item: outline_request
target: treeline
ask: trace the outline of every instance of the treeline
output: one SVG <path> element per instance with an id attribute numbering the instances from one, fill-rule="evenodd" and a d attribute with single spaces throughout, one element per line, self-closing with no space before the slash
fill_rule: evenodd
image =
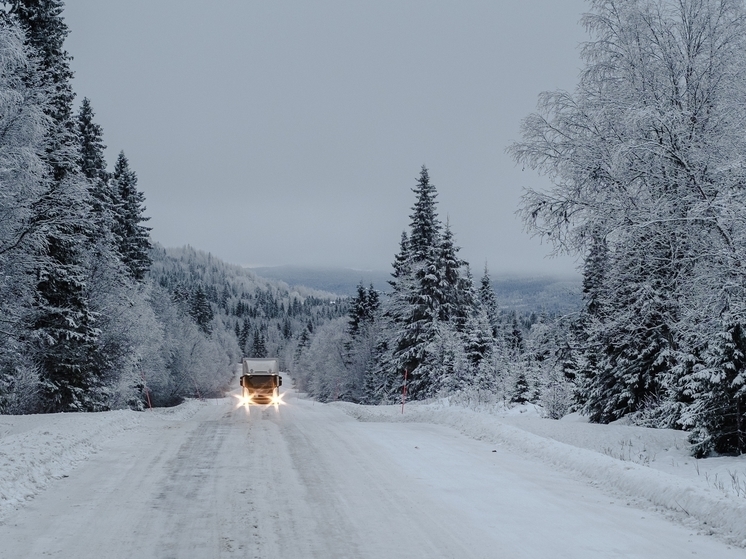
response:
<path id="1" fill-rule="evenodd" d="M 593 39 L 583 49 L 585 68 L 575 92 L 543 93 L 539 112 L 523 121 L 523 139 L 511 148 L 518 162 L 546 173 L 555 185 L 550 191 L 529 191 L 524 198 L 523 212 L 528 225 L 554 243 L 557 250 L 584 255 L 584 313 L 573 325 L 573 351 L 578 405 L 592 420 L 605 423 L 626 416 L 646 425 L 689 429 L 695 455 L 746 451 L 746 275 L 746 166 L 743 155 L 746 151 L 746 11 L 741 0 L 596 1 L 584 21 Z"/>
<path id="2" fill-rule="evenodd" d="M 372 287 L 359 286 L 357 295 L 351 299 L 349 315 L 330 322 L 320 328 L 296 351 L 293 369 L 299 387 L 321 401 L 340 399 L 372 404 L 399 402 L 406 382 L 407 399 L 420 399 L 450 394 L 470 402 L 495 403 L 542 403 L 553 417 L 562 417 L 571 406 L 571 384 L 564 374 L 561 361 L 567 350 L 567 337 L 557 318 L 546 314 L 522 314 L 499 308 L 486 266 L 480 281 L 475 285 L 468 263 L 459 257 L 451 226 L 438 218 L 435 186 L 430 181 L 428 170 L 423 166 L 414 191 L 416 200 L 412 209 L 410 228 L 402 234 L 399 252 L 394 259 L 390 294 L 380 294 Z"/>
<path id="3" fill-rule="evenodd" d="M 119 154 L 113 172 L 107 171 L 101 129 L 86 99 L 75 113 L 68 55 L 62 46 L 68 31 L 61 17 L 61 1 L 4 1 L 5 10 L 0 13 L 0 181 L 2 188 L 0 230 L 0 302 L 3 328 L 0 340 L 0 412 L 98 410 L 121 404 L 119 384 L 132 376 L 138 360 L 136 348 L 142 347 L 139 324 L 153 317 L 144 301 L 145 276 L 150 264 L 149 230 L 145 225 L 143 199 L 124 153 Z"/>
<path id="4" fill-rule="evenodd" d="M 148 333 L 147 339 L 156 350 L 142 365 L 144 383 L 140 388 L 139 402 L 146 402 L 149 396 L 153 405 L 172 405 L 187 397 L 211 397 L 221 395 L 234 379 L 235 365 L 243 357 L 281 357 L 281 370 L 287 370 L 297 346 L 308 334 L 325 323 L 347 312 L 346 304 L 328 295 L 301 288 L 291 289 L 284 284 L 260 278 L 250 271 L 234 265 L 227 264 L 212 256 L 189 247 L 178 249 L 167 249 L 157 246 L 151 252 L 153 260 L 149 275 L 149 300 L 153 302 L 160 323 Z"/>
<path id="5" fill-rule="evenodd" d="M 527 190 L 520 208 L 527 226 L 561 252 L 583 258 L 583 311 L 578 315 L 534 325 L 528 333 L 537 345 L 528 351 L 529 358 L 514 359 L 519 338 L 498 334 L 488 292 L 475 294 L 463 263 L 456 258 L 450 231 L 435 220 L 426 172 L 420 177 L 410 234 L 404 237 L 394 265 L 392 296 L 344 329 L 341 322 L 318 342 L 329 350 L 309 348 L 306 387 L 320 398 L 343 397 L 362 402 L 390 401 L 400 391 L 405 370 L 410 378 L 410 397 L 422 398 L 478 386 L 491 391 L 506 377 L 516 387 L 527 386 L 530 401 L 553 402 L 552 416 L 576 408 L 596 422 L 607 423 L 624 417 L 643 426 L 689 429 L 693 455 L 746 452 L 746 84 L 746 10 L 743 0 L 596 0 L 582 20 L 592 37 L 581 49 L 585 65 L 575 92 L 555 91 L 540 95 L 538 112 L 523 120 L 522 139 L 509 148 L 517 163 L 544 173 L 554 186 L 547 190 Z M 358 296 L 356 305 L 364 307 L 367 294 Z M 532 379 L 533 362 L 543 372 Z"/>
<path id="6" fill-rule="evenodd" d="M 96 411 L 125 407 L 140 409 L 149 405 L 174 405 L 186 397 L 220 396 L 234 376 L 234 364 L 244 355 L 285 354 L 325 321 L 346 312 L 346 307 L 321 294 L 291 291 L 285 286 L 258 280 L 253 274 L 191 249 L 172 251 L 152 247 L 142 193 L 124 152 L 119 155 L 111 172 L 104 157 L 103 131 L 87 98 L 75 109 L 68 55 L 63 48 L 67 32 L 60 0 L 15 0 L 2 2 L 5 9 L 0 12 L 0 304 L 0 413 Z"/>

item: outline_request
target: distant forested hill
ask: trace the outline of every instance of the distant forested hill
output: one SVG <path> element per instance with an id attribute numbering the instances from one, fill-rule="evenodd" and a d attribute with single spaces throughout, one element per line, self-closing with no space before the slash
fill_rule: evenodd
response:
<path id="1" fill-rule="evenodd" d="M 579 278 L 547 276 L 535 277 L 517 275 L 497 277 L 491 281 L 501 309 L 532 312 L 545 310 L 557 314 L 563 314 L 577 310 L 581 305 L 581 283 Z M 391 290 L 390 284 L 391 274 L 387 271 L 365 271 L 341 268 L 331 268 L 290 266 L 250 268 L 260 277 L 282 281 L 291 286 L 300 286 L 345 296 L 355 296 L 356 287 L 361 281 L 366 287 L 372 283 L 376 290 L 386 293 Z"/>
<path id="2" fill-rule="evenodd" d="M 292 351 L 299 340 L 325 322 L 347 314 L 346 302 L 334 294 L 301 286 L 290 287 L 281 281 L 259 277 L 251 270 L 223 262 L 210 254 L 188 247 L 164 249 L 158 245 L 153 251 L 153 265 L 150 274 L 156 283 L 167 290 L 176 301 L 184 301 L 190 314 L 200 323 L 200 314 L 196 308 L 200 298 L 207 302 L 205 326 L 218 321 L 221 329 L 234 334 L 241 355 L 253 357 L 277 356 L 282 358 L 287 350 Z"/>
<path id="3" fill-rule="evenodd" d="M 580 309 L 582 302 L 581 280 L 579 278 L 546 276 L 540 277 L 503 276 L 492 280 L 492 285 L 495 291 L 500 309 L 506 310 L 529 311 L 546 311 L 556 314 L 566 314 Z"/>
<path id="4" fill-rule="evenodd" d="M 384 271 L 370 271 L 341 268 L 308 267 L 294 266 L 278 266 L 276 267 L 263 267 L 251 268 L 257 275 L 265 278 L 283 281 L 291 286 L 302 286 L 339 295 L 352 296 L 356 295 L 356 286 L 362 281 L 366 287 L 372 283 L 375 289 L 386 292 L 390 290 L 390 286 L 387 282 L 391 279 L 390 272 Z"/>

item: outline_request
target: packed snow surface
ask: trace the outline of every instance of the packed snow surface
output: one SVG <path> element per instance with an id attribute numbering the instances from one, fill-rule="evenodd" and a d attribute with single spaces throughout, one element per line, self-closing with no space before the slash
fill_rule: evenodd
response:
<path id="1" fill-rule="evenodd" d="M 442 402 L 416 405 L 379 407 L 316 403 L 286 390 L 284 407 L 237 409 L 235 398 L 190 403 L 168 410 L 0 418 L 0 558 L 47 557 L 102 558 L 206 558 L 249 557 L 274 558 L 440 558 L 673 558 L 689 557 L 746 558 L 746 499 L 734 489 L 719 485 L 720 473 L 745 468 L 738 457 L 695 461 L 687 456 L 684 435 L 671 431 L 654 431 L 621 425 L 595 426 L 574 418 L 558 422 L 542 419 L 528 408 L 501 413 L 472 410 Z"/>

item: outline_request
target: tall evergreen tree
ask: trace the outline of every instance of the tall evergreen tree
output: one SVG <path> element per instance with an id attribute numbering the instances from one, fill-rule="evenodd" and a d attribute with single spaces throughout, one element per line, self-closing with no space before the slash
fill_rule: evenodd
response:
<path id="1" fill-rule="evenodd" d="M 25 31 L 28 45 L 36 56 L 38 72 L 27 74 L 27 80 L 45 90 L 49 100 L 46 113 L 50 120 L 43 156 L 49 168 L 49 179 L 45 185 L 46 191 L 34 208 L 36 221 L 51 223 L 47 228 L 46 251 L 38 256 L 37 279 L 32 339 L 36 340 L 35 358 L 41 369 L 43 399 L 49 411 L 103 409 L 106 405 L 107 395 L 94 359 L 99 332 L 95 325 L 96 318 L 90 307 L 86 291 L 88 257 L 87 240 L 91 238 L 89 193 L 79 169 L 79 147 L 73 115 L 70 58 L 63 47 L 68 31 L 62 17 L 63 3 L 59 0 L 12 0 L 4 4 L 10 8 L 7 17 L 15 18 Z"/>
<path id="2" fill-rule="evenodd" d="M 409 379 L 408 390 L 412 398 L 420 398 L 428 396 L 433 388 L 432 371 L 428 365 L 428 346 L 437 336 L 441 302 L 443 301 L 440 271 L 441 226 L 436 211 L 437 192 L 430 182 L 428 170 L 423 166 L 415 188 L 416 201 L 412 209 L 410 229 L 406 251 L 408 257 L 406 275 L 397 279 L 390 307 L 398 331 L 393 348 L 394 370 L 390 372 L 396 380 L 393 387 L 404 382 L 405 371 Z"/>
<path id="3" fill-rule="evenodd" d="M 493 345 L 492 329 L 487 314 L 486 309 L 480 305 L 477 309 L 473 311 L 467 323 L 464 333 L 465 340 L 464 349 L 470 364 L 476 371 L 479 366 L 488 354 Z"/>
<path id="4" fill-rule="evenodd" d="M 432 262 L 436 259 L 436 252 L 440 244 L 441 230 L 441 225 L 436 211 L 437 197 L 435 186 L 431 184 L 427 168 L 423 165 L 415 188 L 412 189 L 417 199 L 413 208 L 413 212 L 410 216 L 410 232 L 407 245 L 407 254 L 411 262 L 419 263 Z"/>
<path id="5" fill-rule="evenodd" d="M 440 280 L 439 320 L 445 322 L 455 320 L 458 329 L 463 329 L 474 303 L 473 290 L 470 276 L 468 279 L 462 276 L 461 271 L 468 264 L 456 255 L 460 249 L 454 243 L 452 230 L 448 221 L 439 244 L 437 272 Z"/>
<path id="6" fill-rule="evenodd" d="M 238 336 L 239 342 L 239 346 L 244 354 L 249 354 L 248 349 L 249 339 L 251 335 L 251 326 L 249 318 L 245 318 L 242 327 Z"/>
<path id="7" fill-rule="evenodd" d="M 357 288 L 357 295 L 352 300 L 349 315 L 349 323 L 348 332 L 353 339 L 356 337 L 361 327 L 365 325 L 373 322 L 380 305 L 379 297 L 377 292 L 372 285 L 366 290 L 361 281 Z"/>
<path id="8" fill-rule="evenodd" d="M 80 167 L 83 174 L 89 179 L 105 183 L 109 178 L 109 174 L 106 170 L 106 163 L 104 153 L 106 147 L 103 143 L 103 128 L 94 121 L 95 116 L 89 98 L 84 98 L 77 116 L 78 132 L 80 144 Z"/>
<path id="9" fill-rule="evenodd" d="M 356 336 L 362 323 L 366 320 L 367 311 L 368 295 L 361 281 L 357 287 L 357 295 L 352 299 L 350 308 L 348 332 L 353 339 Z"/>
<path id="10" fill-rule="evenodd" d="M 77 116 L 77 130 L 80 147 L 79 163 L 81 172 L 89 180 L 93 212 L 97 227 L 96 235 L 101 238 L 102 232 L 109 236 L 113 227 L 113 217 L 115 202 L 109 183 L 110 174 L 107 172 L 104 151 L 106 147 L 103 143 L 103 130 L 94 120 L 95 115 L 88 98 L 84 98 Z"/>
<path id="11" fill-rule="evenodd" d="M 251 357 L 256 358 L 263 358 L 267 357 L 266 341 L 263 334 L 257 329 L 256 329 L 253 336 L 252 349 Z"/>
<path id="12" fill-rule="evenodd" d="M 366 308 L 366 318 L 369 322 L 373 320 L 380 307 L 380 299 L 378 291 L 374 287 L 372 283 L 368 287 L 367 295 Z"/>
<path id="13" fill-rule="evenodd" d="M 118 247 L 122 260 L 137 281 L 143 281 L 151 263 L 149 252 L 151 248 L 149 234 L 150 228 L 141 224 L 150 219 L 144 216 L 144 194 L 137 189 L 137 178 L 135 173 L 130 170 L 128 161 L 123 151 L 119 153 L 112 178 L 112 186 L 117 199 L 115 233 L 118 240 Z"/>
<path id="14" fill-rule="evenodd" d="M 214 312 L 207 298 L 202 285 L 199 285 L 191 297 L 189 312 L 192 317 L 203 332 L 208 335 L 212 333 L 211 323 L 214 317 Z"/>
<path id="15" fill-rule="evenodd" d="M 492 286 L 487 265 L 485 262 L 484 273 L 480 281 L 479 294 L 479 299 L 483 308 L 484 308 L 489 322 L 491 326 L 492 334 L 493 338 L 496 338 L 498 334 L 499 316 L 499 310 L 496 296 Z"/>
<path id="16" fill-rule="evenodd" d="M 414 191 L 416 198 L 410 217 L 410 232 L 402 234 L 399 253 L 395 256 L 391 284 L 393 288 L 382 322 L 384 335 L 377 345 L 378 360 L 377 375 L 385 377 L 377 382 L 372 378 L 366 381 L 371 390 L 393 393 L 400 391 L 406 373 L 408 380 L 408 392 L 413 399 L 424 398 L 434 393 L 442 384 L 442 366 L 438 362 L 438 339 L 442 332 L 450 331 L 451 326 L 462 330 L 476 301 L 466 262 L 458 258 L 450 226 L 443 229 L 436 210 L 437 191 L 431 182 L 427 168 L 423 166 Z M 467 267 L 466 277 L 461 273 Z"/>

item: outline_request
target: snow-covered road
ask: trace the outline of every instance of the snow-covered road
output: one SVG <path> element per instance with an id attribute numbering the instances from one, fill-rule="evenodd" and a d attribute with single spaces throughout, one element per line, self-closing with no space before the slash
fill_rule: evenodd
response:
<path id="1" fill-rule="evenodd" d="M 0 525 L 0 559 L 52 557 L 81 559 L 122 558 L 344 558 L 653 558 L 658 559 L 690 557 L 729 559 L 746 557 L 746 551 L 697 534 L 652 512 L 640 510 L 548 465 L 483 442 L 471 440 L 446 427 L 431 424 L 358 422 L 339 408 L 298 398 L 288 389 L 281 409 L 238 408 L 228 399 L 202 404 L 190 418 L 149 414 L 134 427 L 115 434 L 95 455 L 61 479 L 52 480 L 46 489 L 23 506 L 7 515 Z"/>

